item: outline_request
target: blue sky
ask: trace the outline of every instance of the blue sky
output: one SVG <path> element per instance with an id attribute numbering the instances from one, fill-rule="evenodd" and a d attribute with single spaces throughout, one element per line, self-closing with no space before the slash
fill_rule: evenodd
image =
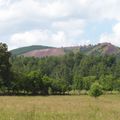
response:
<path id="1" fill-rule="evenodd" d="M 0 42 L 4 42 L 8 44 L 10 50 L 11 49 L 12 49 L 24 46 L 33 45 L 45 45 L 58 47 L 69 46 L 89 44 L 95 44 L 103 42 L 110 42 L 115 45 L 120 46 L 120 12 L 119 14 L 120 8 L 120 0 L 65 0 L 0 0 Z"/>

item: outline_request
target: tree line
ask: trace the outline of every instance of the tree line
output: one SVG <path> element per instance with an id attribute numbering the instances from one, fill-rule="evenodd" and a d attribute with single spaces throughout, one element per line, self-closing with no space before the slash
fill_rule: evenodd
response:
<path id="1" fill-rule="evenodd" d="M 51 57 L 37 58 L 33 57 L 15 56 L 11 56 L 11 54 L 8 50 L 6 44 L 0 43 L 0 93 L 3 94 L 19 95 L 20 94 L 31 95 L 35 95 L 40 94 L 38 95 L 60 94 L 70 94 L 70 91 L 74 91 L 77 90 L 79 95 L 81 90 L 89 91 L 92 85 L 96 83 L 101 85 L 102 86 L 102 90 L 105 91 L 120 91 L 120 60 L 118 56 L 112 55 L 96 56 L 92 55 L 85 55 L 80 52 L 75 53 L 71 52 L 63 56 L 55 57 Z"/>

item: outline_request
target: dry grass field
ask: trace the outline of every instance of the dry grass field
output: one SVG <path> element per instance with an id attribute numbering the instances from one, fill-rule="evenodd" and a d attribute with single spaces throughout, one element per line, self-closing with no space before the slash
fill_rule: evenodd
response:
<path id="1" fill-rule="evenodd" d="M 120 120 L 120 95 L 109 95 L 101 96 L 100 98 L 96 99 L 88 96 L 82 95 L 80 96 L 49 96 L 43 97 L 39 96 L 33 97 L 18 97 L 10 96 L 12 97 L 2 96 L 0 98 L 0 120 Z"/>

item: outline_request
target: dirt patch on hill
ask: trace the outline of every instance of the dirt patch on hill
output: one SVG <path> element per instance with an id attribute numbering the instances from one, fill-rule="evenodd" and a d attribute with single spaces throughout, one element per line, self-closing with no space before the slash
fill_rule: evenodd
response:
<path id="1" fill-rule="evenodd" d="M 65 54 L 65 53 L 63 48 L 51 48 L 53 49 L 49 49 L 35 50 L 22 54 L 25 56 L 28 57 L 40 57 L 53 56 L 60 56 Z"/>

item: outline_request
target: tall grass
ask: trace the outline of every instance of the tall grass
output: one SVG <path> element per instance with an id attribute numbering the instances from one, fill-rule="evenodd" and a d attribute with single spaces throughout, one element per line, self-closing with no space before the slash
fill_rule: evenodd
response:
<path id="1" fill-rule="evenodd" d="M 99 97 L 101 98 L 95 99 L 94 98 L 84 95 L 80 95 L 82 96 L 58 96 L 38 97 L 2 97 L 1 95 L 0 100 L 0 120 L 120 120 L 120 96 L 118 95 L 106 95 Z"/>

